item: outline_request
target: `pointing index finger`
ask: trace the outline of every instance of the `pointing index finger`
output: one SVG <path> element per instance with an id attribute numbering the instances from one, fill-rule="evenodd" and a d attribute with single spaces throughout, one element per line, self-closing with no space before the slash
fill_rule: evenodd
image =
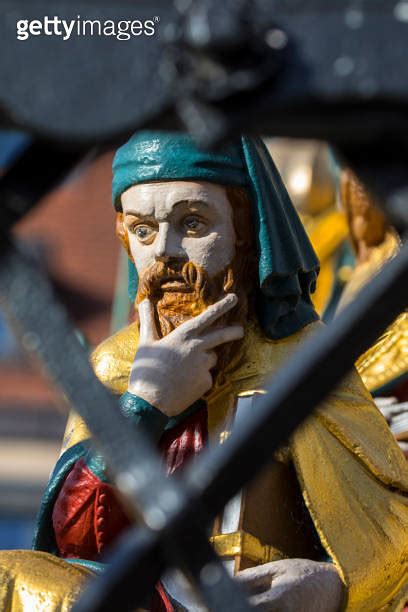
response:
<path id="1" fill-rule="evenodd" d="M 153 306 L 149 299 L 146 298 L 138 305 L 138 309 L 140 322 L 140 342 L 147 342 L 158 339 L 158 336 L 154 317 L 154 313 Z"/>
<path id="2" fill-rule="evenodd" d="M 192 332 L 199 333 L 214 323 L 237 304 L 238 299 L 235 293 L 229 293 L 223 298 L 210 306 L 203 312 L 194 318 L 183 324 L 184 330 L 188 332 Z"/>

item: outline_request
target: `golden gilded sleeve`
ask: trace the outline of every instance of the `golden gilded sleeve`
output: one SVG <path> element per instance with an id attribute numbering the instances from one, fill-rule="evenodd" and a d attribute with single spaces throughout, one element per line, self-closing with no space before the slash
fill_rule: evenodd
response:
<path id="1" fill-rule="evenodd" d="M 43 610 L 49 612 L 67 612 L 71 610 L 81 591 L 88 577 L 94 575 L 89 569 L 72 564 L 45 552 L 17 550 L 18 551 L 0 551 L 0 609 L 9 612 L 26 612 L 30 610 Z"/>
<path id="2" fill-rule="evenodd" d="M 299 430 L 293 436 L 291 446 L 292 454 L 303 495 L 323 545 L 332 558 L 349 590 L 347 611 L 399 610 L 408 596 L 408 465 L 391 434 L 385 421 L 354 371 L 335 392 L 331 394 Z"/>

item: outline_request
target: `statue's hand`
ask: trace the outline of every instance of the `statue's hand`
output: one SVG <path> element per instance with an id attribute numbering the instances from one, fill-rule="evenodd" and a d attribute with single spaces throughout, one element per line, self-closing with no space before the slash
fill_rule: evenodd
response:
<path id="1" fill-rule="evenodd" d="M 217 357 L 214 349 L 221 344 L 243 338 L 243 327 L 239 325 L 211 328 L 222 316 L 236 305 L 238 297 L 234 294 L 228 294 L 196 317 L 184 323 L 163 338 L 159 338 L 155 323 L 152 303 L 147 299 L 139 304 L 140 330 L 140 341 L 129 379 L 129 392 L 142 398 L 170 417 L 178 415 L 191 405 L 212 387 L 211 369 L 216 365 Z"/>
<path id="2" fill-rule="evenodd" d="M 286 559 L 272 562 L 242 571 L 236 576 L 242 585 L 248 589 L 251 594 L 250 600 L 256 609 L 266 612 L 292 612 L 296 610 L 300 612 L 338 612 L 342 607 L 345 588 L 341 581 L 336 569 L 331 563 L 310 561 L 306 559 Z"/>

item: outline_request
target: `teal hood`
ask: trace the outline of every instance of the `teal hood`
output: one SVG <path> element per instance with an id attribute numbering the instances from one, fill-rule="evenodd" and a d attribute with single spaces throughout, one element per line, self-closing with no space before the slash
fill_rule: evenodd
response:
<path id="1" fill-rule="evenodd" d="M 138 132 L 116 152 L 113 164 L 113 201 L 117 210 L 121 210 L 121 194 L 131 186 L 145 182 L 171 180 L 201 180 L 227 186 L 245 187 L 251 197 L 257 243 L 259 276 L 257 298 L 258 317 L 265 334 L 272 339 L 278 339 L 292 334 L 318 318 L 309 295 L 314 291 L 319 268 L 319 263 L 280 176 L 266 147 L 260 138 L 243 136 L 237 141 L 215 152 L 204 151 L 198 148 L 190 137 L 184 134 L 168 132 Z M 137 289 L 137 274 L 133 263 L 129 261 L 129 297 L 133 304 Z"/>

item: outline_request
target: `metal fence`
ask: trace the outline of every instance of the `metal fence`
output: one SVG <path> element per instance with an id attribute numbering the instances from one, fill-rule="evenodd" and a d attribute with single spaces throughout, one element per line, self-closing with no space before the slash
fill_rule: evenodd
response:
<path id="1" fill-rule="evenodd" d="M 0 302 L 23 347 L 35 360 L 71 406 L 83 417 L 108 462 L 116 484 L 137 524 L 118 544 L 105 574 L 92 580 L 76 606 L 77 612 L 132 610 L 143 600 L 167 567 L 179 567 L 191 581 L 210 610 L 250 610 L 251 606 L 208 542 L 207 528 L 229 499 L 254 478 L 273 457 L 273 453 L 351 368 L 354 362 L 407 305 L 408 267 L 408 246 L 404 247 L 367 288 L 336 320 L 303 346 L 282 371 L 276 374 L 251 421 L 235 429 L 225 444 L 215 449 L 206 449 L 182 477 L 166 478 L 161 468 L 158 453 L 142 432 L 130 430 L 113 397 L 96 378 L 61 303 L 56 300 L 50 282 L 27 255 L 19 250 L 10 233 L 13 225 L 82 160 L 97 153 L 91 147 L 96 139 L 85 137 L 75 149 L 63 147 L 60 138 L 44 141 L 38 134 L 0 181 Z M 354 134 L 349 149 L 343 142 L 342 150 L 364 174 L 378 177 L 385 208 L 401 232 L 407 226 L 404 193 L 407 179 L 401 179 L 400 169 L 407 162 L 405 137 L 406 119 L 401 120 L 398 139 L 385 103 L 375 115 L 386 136 L 382 151 L 372 152 L 378 133 L 370 139 L 364 131 Z M 241 110 L 231 122 L 225 115 L 217 122 L 226 100 L 206 99 L 196 79 L 196 89 L 187 88 L 184 97 L 172 106 L 190 129 L 193 115 L 206 126 L 212 142 L 221 140 L 237 127 L 236 117 L 241 117 L 240 130 L 248 126 L 241 115 L 247 99 L 265 101 L 265 87 L 276 72 L 265 70 L 246 92 L 228 92 L 228 102 Z M 347 105 L 340 95 L 335 105 L 322 106 L 322 123 L 313 118 L 308 135 L 325 136 L 340 144 L 337 131 L 328 129 L 327 117 L 344 118 Z M 225 36 L 223 54 L 231 41 L 226 34 L 234 31 L 238 39 L 244 35 L 242 29 L 232 29 L 248 3 L 226 3 L 228 27 L 223 34 L 214 29 L 214 48 L 220 48 L 219 36 Z M 264 9 L 269 17 L 290 40 L 291 27 L 299 27 L 300 17 L 289 10 L 289 3 L 280 2 L 276 13 Z M 318 11 L 321 25 L 334 29 L 336 15 L 344 27 L 344 3 L 334 6 L 329 15 L 319 3 L 304 3 L 304 13 Z M 189 60 L 195 43 L 180 38 L 165 45 L 165 62 L 173 61 L 176 50 Z M 302 65 L 304 49 L 300 49 L 285 66 L 279 66 L 290 75 Z M 172 72 L 174 88 L 186 83 L 186 69 L 195 70 L 188 61 L 183 72 Z M 307 131 L 307 113 L 303 113 L 302 119 L 291 132 L 303 136 Z M 273 134 L 276 116 L 268 123 L 264 116 L 258 127 Z M 355 107 L 371 116 L 362 92 Z M 158 114 L 155 125 L 179 125 L 174 117 L 165 120 Z M 394 119 L 398 120 L 400 105 L 408 99 L 405 89 L 394 109 Z M 379 28 L 378 13 L 368 13 L 372 29 Z M 202 2 L 201 14 L 207 10 L 210 17 L 216 3 Z M 312 107 L 313 97 L 305 82 L 303 93 Z M 389 27 L 387 4 L 378 4 Z M 323 75 L 323 65 L 311 63 L 316 75 Z M 191 7 L 183 20 L 198 18 Z M 207 42 L 200 50 L 211 55 L 211 45 Z M 147 123 L 142 112 L 140 121 L 131 128 Z M 375 58 L 368 53 L 366 62 L 375 64 Z M 380 93 L 386 90 L 383 80 L 378 83 Z M 395 151 L 395 143 L 402 145 Z"/>

